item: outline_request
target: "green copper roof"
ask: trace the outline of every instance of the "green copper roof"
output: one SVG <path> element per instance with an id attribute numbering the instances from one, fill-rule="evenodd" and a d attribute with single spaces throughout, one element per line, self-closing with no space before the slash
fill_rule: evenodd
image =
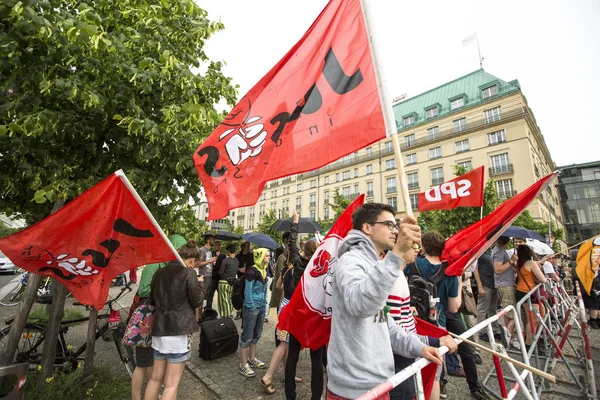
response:
<path id="1" fill-rule="evenodd" d="M 521 90 L 517 80 L 507 82 L 488 73 L 481 68 L 475 71 L 411 98 L 404 100 L 393 105 L 394 114 L 398 131 L 404 130 L 404 117 L 414 116 L 414 123 L 410 127 L 442 117 L 452 113 L 459 112 L 471 107 L 506 94 Z M 483 99 L 482 90 L 495 85 L 497 93 L 488 99 Z M 451 111 L 451 101 L 463 98 L 464 106 Z M 433 107 L 437 108 L 437 116 L 426 119 L 426 110 Z"/>

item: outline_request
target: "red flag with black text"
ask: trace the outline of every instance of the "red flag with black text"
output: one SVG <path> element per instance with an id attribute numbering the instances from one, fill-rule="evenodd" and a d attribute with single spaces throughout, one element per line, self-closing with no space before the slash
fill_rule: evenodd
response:
<path id="1" fill-rule="evenodd" d="M 30 272 L 56 279 L 68 288 L 75 298 L 83 304 L 91 305 L 100 310 L 105 304 L 112 279 L 121 273 L 141 265 L 172 260 L 176 258 L 170 247 L 160 234 L 158 226 L 150 219 L 122 179 L 126 179 L 120 171 L 111 175 L 70 202 L 58 211 L 33 225 L 21 231 L 0 240 L 0 250 L 13 261 L 15 265 Z"/>
<path id="2" fill-rule="evenodd" d="M 415 317 L 417 334 L 430 337 L 439 338 L 448 334 L 447 330 Z M 431 363 L 421 370 L 421 375 L 426 399 L 429 399 L 435 380 L 436 373 L 438 368 L 437 364 Z"/>
<path id="3" fill-rule="evenodd" d="M 448 266 L 444 273 L 449 276 L 460 276 L 466 266 L 480 257 L 482 253 L 495 243 L 495 242 L 520 214 L 552 181 L 559 173 L 555 172 L 535 183 L 522 192 L 504 202 L 495 210 L 491 214 L 456 233 L 446 241 L 441 260 L 447 262 Z"/>
<path id="4" fill-rule="evenodd" d="M 422 211 L 448 209 L 453 209 L 459 207 L 482 207 L 484 203 L 484 166 L 475 169 L 444 183 L 418 194 L 418 211 Z"/>
<path id="5" fill-rule="evenodd" d="M 197 171 L 205 189 L 209 207 L 209 220 L 221 219 L 232 209 L 256 203 L 267 181 L 316 169 L 379 140 L 385 137 L 385 127 L 372 58 L 361 7 L 360 0 L 331 0 L 301 39 L 242 99 L 216 129 L 199 147 L 193 157 Z M 252 47 L 255 58 L 260 45 L 243 41 L 231 51 L 245 52 Z M 270 49 L 263 47 L 264 53 Z"/>

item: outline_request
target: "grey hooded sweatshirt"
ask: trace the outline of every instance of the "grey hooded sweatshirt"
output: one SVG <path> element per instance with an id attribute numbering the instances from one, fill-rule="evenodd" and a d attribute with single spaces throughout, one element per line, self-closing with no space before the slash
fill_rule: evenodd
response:
<path id="1" fill-rule="evenodd" d="M 333 279 L 332 319 L 330 340 L 328 350 L 328 389 L 336 395 L 351 399 L 357 398 L 395 374 L 393 353 L 409 358 L 419 357 L 425 345 L 417 335 L 407 332 L 396 325 L 392 318 L 388 318 L 384 311 L 386 300 L 400 274 L 400 269 L 403 259 L 390 251 L 383 260 L 379 260 L 379 256 L 373 244 L 367 236 L 358 230 L 351 230 L 339 248 L 338 255 L 339 259 Z"/>

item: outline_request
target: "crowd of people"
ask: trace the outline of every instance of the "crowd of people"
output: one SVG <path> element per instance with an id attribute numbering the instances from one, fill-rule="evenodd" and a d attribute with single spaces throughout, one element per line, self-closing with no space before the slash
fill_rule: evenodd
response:
<path id="1" fill-rule="evenodd" d="M 333 284 L 333 310 L 329 345 L 310 351 L 311 367 L 310 383 L 312 400 L 328 399 L 335 400 L 356 398 L 413 363 L 417 357 L 423 357 L 439 365 L 430 399 L 446 398 L 446 375 L 464 377 L 472 397 L 478 399 L 490 399 L 480 383 L 477 367 L 482 361 L 479 352 L 465 341 L 459 344 L 449 335 L 438 338 L 418 335 L 416 329 L 418 311 L 411 291 L 415 280 L 423 279 L 434 284 L 439 302 L 431 306 L 424 317 L 457 336 L 509 305 L 514 306 L 539 283 L 569 278 L 569 271 L 558 267 L 555 256 L 542 257 L 534 253 L 523 238 L 500 237 L 495 246 L 466 268 L 463 276 L 447 276 L 441 257 L 447 239 L 437 232 L 423 233 L 412 216 L 397 222 L 392 206 L 368 202 L 352 215 L 352 229 L 341 244 Z M 288 332 L 274 329 L 276 348 L 267 364 L 259 359 L 257 345 L 262 335 L 271 306 L 279 312 L 287 306 L 318 245 L 313 239 L 298 243 L 298 216 L 294 213 L 291 231 L 284 233 L 282 246 L 277 252 L 263 248 L 251 249 L 250 243 L 244 241 L 236 254 L 237 246 L 230 244 L 222 251 L 221 243 L 208 233 L 200 247 L 193 241 L 174 234 L 170 239 L 184 263 L 177 261 L 145 266 L 132 308 L 144 302 L 155 306 L 151 348 L 139 347 L 135 351 L 137 367 L 132 379 L 132 399 L 141 399 L 144 376 L 149 378 L 144 399 L 157 399 L 163 384 L 162 400 L 175 399 L 185 363 L 190 357 L 193 333 L 198 331 L 199 323 L 213 308 L 213 297 L 217 298 L 216 310 L 221 318 L 242 319 L 239 373 L 247 378 L 255 377 L 258 369 L 267 369 L 259 381 L 266 394 L 276 393 L 273 377 L 279 365 L 284 364 L 286 399 L 296 399 L 296 384 L 303 380 L 295 375 L 302 344 Z M 494 332 L 507 348 L 520 348 L 515 325 L 516 313 L 507 313 Z M 396 387 L 381 399 L 414 399 L 416 392 L 414 377 Z M 238 311 L 232 305 L 232 286 L 243 280 L 243 305 Z M 527 312 L 522 312 L 525 344 L 531 347 L 534 338 Z M 473 296 L 476 304 L 476 313 L 466 308 L 464 296 Z M 588 299 L 586 304 L 597 308 L 590 325 L 598 329 L 598 307 Z M 487 333 L 480 333 L 473 340 L 490 341 Z M 439 350 L 442 345 L 449 349 L 443 358 Z M 327 372 L 326 394 L 324 394 L 324 368 Z"/>

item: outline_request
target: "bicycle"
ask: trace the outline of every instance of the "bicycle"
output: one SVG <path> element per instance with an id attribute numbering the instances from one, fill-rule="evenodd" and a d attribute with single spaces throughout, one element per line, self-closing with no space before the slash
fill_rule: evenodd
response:
<path id="1" fill-rule="evenodd" d="M 13 280 L 0 289 L 0 305 L 10 307 L 18 305 L 21 301 L 27 285 L 30 274 L 29 272 L 24 272 L 18 280 Z M 37 302 L 43 304 L 51 304 L 51 300 L 52 296 L 51 291 L 52 279 L 49 277 L 44 278 L 37 291 Z M 71 295 L 70 291 L 67 296 L 68 297 L 72 296 Z"/>
<path id="2" fill-rule="evenodd" d="M 122 339 L 126 328 L 119 311 L 119 320 L 115 327 L 109 323 L 109 317 L 114 310 L 113 305 L 127 291 L 132 291 L 131 282 L 124 286 L 116 297 L 105 302 L 109 313 L 98 315 L 98 325 L 95 340 L 101 337 L 106 341 L 114 341 L 119 357 L 131 378 L 135 365 L 132 348 L 123 344 Z M 27 323 L 17 346 L 13 363 L 28 362 L 31 369 L 36 369 L 41 361 L 41 351 L 47 327 L 36 323 Z M 68 373 L 77 368 L 80 361 L 85 360 L 82 355 L 85 351 L 87 343 L 83 344 L 75 350 L 68 344 L 65 336 L 71 324 L 89 321 L 89 317 L 61 321 L 54 364 Z M 0 331 L 0 351 L 6 347 L 6 343 L 14 317 L 6 321 L 7 326 Z M 100 324 L 101 320 L 106 322 Z"/>

